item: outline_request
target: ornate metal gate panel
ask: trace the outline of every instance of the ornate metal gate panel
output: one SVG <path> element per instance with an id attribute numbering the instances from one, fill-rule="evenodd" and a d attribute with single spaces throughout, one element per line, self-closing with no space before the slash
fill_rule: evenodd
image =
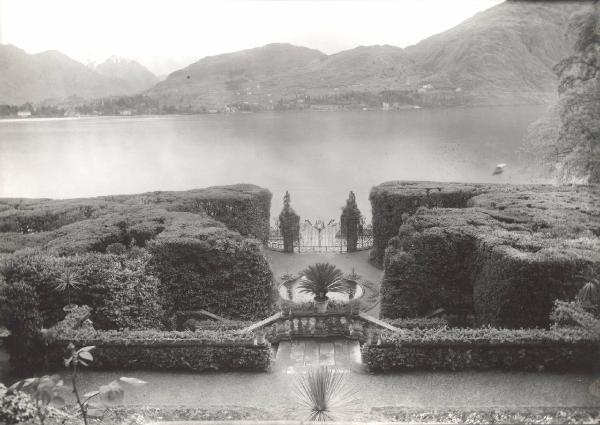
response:
<path id="1" fill-rule="evenodd" d="M 340 223 L 334 220 L 324 221 L 319 219 L 314 222 L 305 219 L 300 225 L 300 231 L 299 240 L 294 242 L 294 252 L 347 252 L 347 240 L 342 234 L 340 227 Z M 357 250 L 367 250 L 372 248 L 373 244 L 373 234 L 371 225 L 365 225 L 364 220 L 359 228 Z M 268 248 L 277 251 L 284 251 L 283 235 L 277 222 L 271 228 L 268 244 Z"/>

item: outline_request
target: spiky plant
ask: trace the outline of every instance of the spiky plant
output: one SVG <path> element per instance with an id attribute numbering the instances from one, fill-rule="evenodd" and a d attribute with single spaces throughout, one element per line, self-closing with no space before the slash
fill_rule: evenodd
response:
<path id="1" fill-rule="evenodd" d="M 585 308 L 591 308 L 596 309 L 600 308 L 600 286 L 598 280 L 590 280 L 580 289 L 576 296 L 576 300 Z"/>
<path id="2" fill-rule="evenodd" d="M 300 403 L 310 411 L 307 417 L 307 421 L 330 421 L 342 419 L 351 414 L 356 400 L 355 396 L 358 391 L 347 383 L 345 373 L 324 366 L 308 370 L 305 375 L 301 375 L 295 384 L 294 391 Z"/>
<path id="3" fill-rule="evenodd" d="M 327 300 L 327 292 L 346 292 L 348 288 L 343 279 L 343 275 L 342 271 L 332 264 L 328 263 L 317 263 L 310 266 L 302 272 L 304 279 L 299 283 L 298 288 L 299 292 L 304 293 L 313 294 L 316 301 L 323 301 Z"/>
<path id="4" fill-rule="evenodd" d="M 56 283 L 54 286 L 55 290 L 62 292 L 66 291 L 68 298 L 68 305 L 71 305 L 71 290 L 79 289 L 81 285 L 78 274 L 72 271 L 67 268 L 65 268 L 57 279 Z"/>

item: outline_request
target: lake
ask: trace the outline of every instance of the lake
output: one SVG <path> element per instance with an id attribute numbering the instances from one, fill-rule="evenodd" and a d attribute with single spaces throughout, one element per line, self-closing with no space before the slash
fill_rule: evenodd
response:
<path id="1" fill-rule="evenodd" d="M 417 180 L 525 183 L 523 157 L 517 153 L 528 125 L 545 112 L 543 105 L 518 107 L 430 109 L 396 111 L 360 111 L 267 113 L 253 114 L 41 119 L 0 121 L 0 197 L 41 197 L 66 198 L 165 190 L 182 190 L 216 185 L 248 182 L 269 188 L 274 194 L 272 214 L 278 214 L 285 189 L 290 191 L 293 206 L 303 219 L 338 218 L 350 190 L 355 191 L 360 208 L 366 216 L 371 214 L 368 196 L 371 187 L 387 180 Z M 497 163 L 508 163 L 505 174 L 491 176 Z"/>

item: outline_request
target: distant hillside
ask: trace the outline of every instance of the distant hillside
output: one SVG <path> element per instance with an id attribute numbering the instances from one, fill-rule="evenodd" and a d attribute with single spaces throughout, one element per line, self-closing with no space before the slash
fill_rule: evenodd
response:
<path id="1" fill-rule="evenodd" d="M 221 107 L 226 104 L 241 102 L 249 98 L 267 105 L 275 98 L 293 93 L 285 90 L 289 89 L 279 81 L 300 69 L 305 69 L 311 64 L 327 56 L 316 50 L 284 44 L 271 44 L 258 48 L 203 58 L 187 67 L 171 74 L 164 80 L 145 93 L 170 105 L 179 107 L 189 105 L 194 109 L 204 107 Z"/>
<path id="2" fill-rule="evenodd" d="M 569 16 L 582 5 L 578 2 L 542 2 L 508 1 L 479 13 L 450 30 L 434 36 L 406 49 L 407 54 L 419 65 L 421 78 L 420 83 L 431 84 L 435 87 L 459 88 L 467 98 L 469 104 L 545 103 L 555 97 L 556 77 L 551 68 L 571 52 L 570 44 L 564 36 Z"/>
<path id="3" fill-rule="evenodd" d="M 478 14 L 453 28 L 405 49 L 392 46 L 363 46 L 329 56 L 317 51 L 285 44 L 276 44 L 229 54 L 205 58 L 186 68 L 174 73 L 146 93 L 160 102 L 177 107 L 222 109 L 227 105 L 247 105 L 260 109 L 269 109 L 278 106 L 294 108 L 318 104 L 330 104 L 344 106 L 381 107 L 383 102 L 428 106 L 447 105 L 482 105 L 546 103 L 555 97 L 556 79 L 551 67 L 571 52 L 564 35 L 568 17 L 580 5 L 575 2 L 540 2 L 508 1 Z"/>
<path id="4" fill-rule="evenodd" d="M 479 13 L 455 27 L 404 49 L 392 46 L 363 46 L 330 55 L 312 49 L 285 44 L 270 44 L 262 47 L 204 58 L 172 74 L 154 86 L 157 78 L 137 62 L 113 58 L 91 69 L 57 52 L 47 52 L 31 55 L 11 45 L 0 46 L 0 103 L 19 103 L 73 97 L 73 104 L 81 104 L 84 99 L 140 94 L 144 95 L 127 101 L 127 109 L 138 111 L 174 111 L 185 112 L 319 108 L 399 108 L 416 106 L 495 105 L 550 103 L 554 97 L 557 80 L 552 67 L 572 51 L 564 35 L 569 16 L 581 7 L 581 2 L 542 2 L 510 0 Z M 137 105 L 137 99 L 142 99 L 145 105 Z"/>
<path id="5" fill-rule="evenodd" d="M 123 80 L 128 85 L 127 90 L 131 93 L 138 93 L 147 89 L 155 85 L 159 80 L 156 75 L 140 64 L 137 61 L 116 56 L 112 56 L 104 62 L 94 67 L 95 71 L 104 76 Z"/>
<path id="6" fill-rule="evenodd" d="M 49 99 L 62 99 L 72 96 L 90 98 L 117 95 L 132 94 L 136 92 L 125 79 L 106 76 L 101 74 L 57 51 L 48 51 L 36 54 L 29 54 L 13 45 L 0 45 L 0 104 L 21 104 L 27 102 L 38 102 Z"/>

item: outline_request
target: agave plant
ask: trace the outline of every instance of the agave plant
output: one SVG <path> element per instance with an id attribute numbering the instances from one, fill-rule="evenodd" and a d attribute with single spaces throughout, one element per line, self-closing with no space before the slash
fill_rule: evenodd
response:
<path id="1" fill-rule="evenodd" d="M 348 288 L 343 279 L 343 272 L 335 266 L 329 263 L 317 263 L 310 266 L 301 273 L 304 277 L 298 286 L 299 292 L 304 293 L 313 294 L 316 301 L 323 301 L 327 300 L 327 292 L 347 292 Z"/>
<path id="2" fill-rule="evenodd" d="M 307 420 L 312 421 L 329 421 L 342 419 L 346 416 L 350 417 L 353 411 L 353 407 L 355 403 L 357 390 L 347 384 L 345 373 L 324 366 L 314 369 L 310 369 L 305 375 L 301 375 L 293 389 L 301 404 L 309 410 Z"/>

